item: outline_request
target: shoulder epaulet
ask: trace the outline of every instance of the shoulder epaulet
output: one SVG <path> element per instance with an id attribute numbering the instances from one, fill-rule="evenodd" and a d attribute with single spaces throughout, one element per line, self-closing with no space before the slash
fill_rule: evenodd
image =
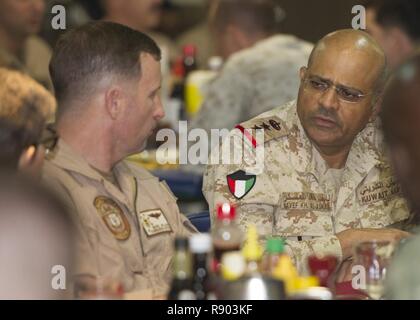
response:
<path id="1" fill-rule="evenodd" d="M 158 179 L 153 174 L 141 166 L 141 165 L 130 160 L 125 160 L 124 163 L 137 178 L 141 180 Z"/>
<path id="2" fill-rule="evenodd" d="M 260 144 L 264 144 L 274 139 L 275 139 L 289 135 L 289 130 L 282 119 L 275 115 L 263 117 L 260 118 L 258 117 L 245 122 L 238 125 L 235 128 L 239 130 L 252 145 L 255 149 Z M 263 143 L 257 139 L 257 133 L 259 130 L 263 130 L 264 136 L 263 134 L 264 139 Z"/>

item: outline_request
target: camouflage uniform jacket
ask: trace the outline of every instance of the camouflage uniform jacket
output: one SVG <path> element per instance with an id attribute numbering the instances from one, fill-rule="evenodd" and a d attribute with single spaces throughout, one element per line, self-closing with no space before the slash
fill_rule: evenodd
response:
<path id="1" fill-rule="evenodd" d="M 286 238 L 288 252 L 293 257 L 300 272 L 307 272 L 306 260 L 310 254 L 333 254 L 341 259 L 342 253 L 339 241 L 335 234 L 350 228 L 382 228 L 405 220 L 410 217 L 406 202 L 400 195 L 400 187 L 394 180 L 390 167 L 384 155 L 381 131 L 377 122 L 371 123 L 356 137 L 346 163 L 338 189 L 328 178 L 326 164 L 307 137 L 298 117 L 295 101 L 263 114 L 237 127 L 241 129 L 252 128 L 267 128 L 264 132 L 264 157 L 260 164 L 251 166 L 247 163 L 224 165 L 210 165 L 204 177 L 203 190 L 213 216 L 217 204 L 227 202 L 237 204 L 239 213 L 239 224 L 244 228 L 249 224 L 256 224 L 262 237 L 275 235 Z M 234 129 L 230 137 L 236 150 L 244 142 L 244 155 L 253 159 L 256 144 L 253 136 L 244 134 L 239 130 Z"/>

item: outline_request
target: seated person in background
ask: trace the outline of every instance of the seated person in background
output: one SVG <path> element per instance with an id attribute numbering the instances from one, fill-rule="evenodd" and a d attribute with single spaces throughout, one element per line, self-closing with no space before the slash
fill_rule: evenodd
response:
<path id="1" fill-rule="evenodd" d="M 196 57 L 196 61 L 198 69 L 208 69 L 209 67 L 208 63 L 210 58 L 216 55 L 215 43 L 214 43 L 208 19 L 205 20 L 205 21 L 184 32 L 176 39 L 176 43 L 181 53 L 183 48 L 186 45 L 193 44 L 198 48 Z M 211 12 L 212 8 L 218 0 L 205 0 L 205 7 L 207 11 Z"/>
<path id="2" fill-rule="evenodd" d="M 35 35 L 40 31 L 45 9 L 45 2 L 41 0 L 28 0 L 24 1 L 8 0 L 0 0 L 0 67 L 5 67 L 20 70 L 26 72 L 32 77 L 49 89 L 53 89 L 48 71 L 48 65 L 51 55 L 51 51 L 47 43 Z"/>
<path id="3" fill-rule="evenodd" d="M 297 100 L 272 110 L 237 126 L 225 143 L 231 141 L 234 145 L 232 153 L 243 151 L 243 160 L 238 164 L 210 165 L 204 179 L 203 190 L 213 216 L 217 204 L 227 202 L 237 205 L 239 222 L 244 229 L 249 224 L 257 225 L 261 237 L 278 236 L 286 238 L 286 248 L 301 272 L 307 271 L 307 257 L 312 254 L 335 254 L 341 261 L 351 257 L 353 246 L 362 240 L 399 240 L 409 234 L 393 227 L 401 227 L 410 218 L 410 212 L 397 184 L 386 156 L 377 118 L 377 106 L 386 78 L 386 61 L 384 53 L 377 43 L 365 32 L 352 30 L 341 30 L 328 35 L 319 41 L 312 52 L 307 66 L 300 69 L 301 83 Z M 263 139 L 258 139 L 246 129 L 264 129 Z"/>
<path id="4" fill-rule="evenodd" d="M 53 150 L 48 154 L 44 169 L 45 181 L 54 186 L 66 200 L 75 216 L 78 226 L 76 275 L 88 275 L 96 277 L 110 277 L 121 282 L 127 292 L 138 291 L 148 292 L 150 298 L 166 294 L 171 276 L 171 267 L 174 239 L 178 236 L 187 236 L 196 231 L 189 221 L 179 211 L 175 198 L 167 186 L 141 167 L 124 161 L 127 156 L 140 152 L 145 148 L 145 143 L 158 121 L 165 116 L 159 93 L 161 84 L 160 63 L 160 50 L 154 41 L 144 34 L 122 25 L 109 22 L 92 22 L 68 32 L 60 38 L 53 53 L 50 68 L 58 105 L 56 127 L 60 139 Z"/>
<path id="5" fill-rule="evenodd" d="M 277 13 L 279 9 L 273 0 L 215 0 L 213 15 L 210 19 L 212 28 L 215 33 L 215 40 L 224 59 L 228 59 L 219 76 L 210 83 L 206 89 L 205 100 L 199 112 L 192 120 L 190 126 L 194 128 L 202 128 L 208 132 L 212 129 L 231 129 L 237 124 L 253 117 L 276 106 L 283 104 L 295 98 L 299 84 L 298 71 L 300 66 L 305 65 L 313 45 L 290 35 L 278 33 L 279 18 Z"/>
<path id="6" fill-rule="evenodd" d="M 104 20 L 125 25 L 138 31 L 144 32 L 156 42 L 166 56 L 167 55 L 170 61 L 174 61 L 178 56 L 178 52 L 176 47 L 172 40 L 163 34 L 153 31 L 159 24 L 161 17 L 161 12 L 162 0 L 101 0 L 103 9 L 105 13 Z"/>
<path id="7" fill-rule="evenodd" d="M 420 2 L 411 0 L 367 0 L 363 3 L 367 11 L 367 30 L 378 42 L 383 48 L 387 57 L 387 60 L 390 68 L 394 69 L 407 58 L 414 54 L 419 45 L 420 39 Z"/>
<path id="8" fill-rule="evenodd" d="M 31 181 L 2 172 L 0 176 L 0 202 L 2 207 L 0 213 L 0 300 L 29 299 L 50 299 L 54 300 L 71 298 L 71 274 L 73 259 L 73 225 L 70 215 L 63 204 L 48 191 Z"/>
<path id="9" fill-rule="evenodd" d="M 14 171 L 18 169 L 23 172 L 28 173 L 37 177 L 40 173 L 44 157 L 44 147 L 40 145 L 43 128 L 48 119 L 53 119 L 56 106 L 54 97 L 45 88 L 29 77 L 16 71 L 0 68 L 0 162 L 2 166 Z"/>
<path id="10" fill-rule="evenodd" d="M 420 54 L 405 63 L 398 69 L 385 94 L 381 115 L 383 123 L 385 137 L 389 146 L 390 156 L 394 166 L 396 174 L 401 184 L 404 193 L 411 205 L 415 213 L 415 220 L 419 221 L 420 217 L 420 142 L 418 138 L 420 133 L 420 95 L 419 91 L 420 85 Z M 418 229 L 413 231 L 418 235 L 403 244 L 396 254 L 387 275 L 387 298 L 396 299 L 420 299 L 420 273 L 418 268 L 420 261 L 420 233 Z"/>

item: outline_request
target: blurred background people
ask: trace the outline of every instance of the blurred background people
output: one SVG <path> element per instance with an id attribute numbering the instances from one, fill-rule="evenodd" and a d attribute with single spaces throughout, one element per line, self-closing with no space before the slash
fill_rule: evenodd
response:
<path id="1" fill-rule="evenodd" d="M 42 86 L 28 76 L 16 71 L 0 68 L 0 164 L 4 167 L 11 170 L 17 169 L 35 176 L 39 175 L 43 163 L 44 153 L 44 148 L 41 144 L 41 138 L 45 122 L 53 119 L 56 106 L 54 97 Z"/>
<path id="2" fill-rule="evenodd" d="M 203 22 L 186 31 L 179 36 L 176 40 L 176 44 L 177 44 L 180 52 L 185 45 L 194 44 L 197 48 L 196 61 L 198 69 L 207 69 L 209 60 L 211 57 L 216 55 L 216 50 L 209 24 L 208 17 Z M 207 0 L 205 4 L 207 12 L 212 12 L 213 8 L 217 3 L 218 0 Z"/>
<path id="3" fill-rule="evenodd" d="M 59 201 L 48 191 L 31 181 L 5 173 L 0 173 L 0 202 L 2 207 L 0 211 L 0 300 L 8 299 L 62 299 L 71 298 L 71 275 L 73 255 L 73 226 L 70 216 L 63 204 Z M 58 274 L 57 270 L 60 270 L 60 278 L 53 278 Z"/>
<path id="4" fill-rule="evenodd" d="M 404 193 L 416 214 L 414 223 L 418 223 L 420 219 L 420 142 L 418 138 L 420 134 L 420 55 L 416 55 L 399 68 L 387 89 L 383 104 L 382 118 L 385 135 L 396 174 L 401 184 Z M 412 239 L 403 244 L 396 254 L 387 276 L 387 297 L 393 299 L 420 299 L 420 274 L 418 266 L 420 262 L 420 232 L 418 228 L 414 230 L 417 235 Z"/>
<path id="5" fill-rule="evenodd" d="M 45 12 L 45 4 L 44 0 L 0 0 L 0 66 L 21 70 L 26 72 L 49 89 L 53 88 L 52 87 L 48 71 L 48 65 L 51 55 L 51 51 L 47 43 L 36 35 L 40 30 Z"/>
<path id="6" fill-rule="evenodd" d="M 210 83 L 206 89 L 205 100 L 198 113 L 191 121 L 191 128 L 202 128 L 206 130 L 226 128 L 231 129 L 236 125 L 276 106 L 281 105 L 295 98 L 299 87 L 298 69 L 305 64 L 312 49 L 312 44 L 290 35 L 278 33 L 281 20 L 281 10 L 273 0 L 217 0 L 211 18 L 211 26 L 218 52 L 227 60 L 219 76 Z"/>
<path id="7" fill-rule="evenodd" d="M 367 0 L 364 4 L 367 10 L 366 22 L 367 24 L 367 30 L 379 43 L 383 48 L 387 56 L 388 62 L 390 68 L 395 68 L 407 58 L 413 54 L 420 45 L 420 1 L 410 0 Z"/>
<path id="8" fill-rule="evenodd" d="M 104 12 L 104 20 L 121 24 L 130 27 L 135 30 L 143 32 L 147 34 L 155 40 L 163 52 L 163 54 L 168 56 L 170 61 L 174 61 L 177 56 L 177 50 L 172 40 L 163 34 L 154 31 L 159 25 L 161 17 L 161 12 L 162 0 L 101 0 L 101 4 Z"/>

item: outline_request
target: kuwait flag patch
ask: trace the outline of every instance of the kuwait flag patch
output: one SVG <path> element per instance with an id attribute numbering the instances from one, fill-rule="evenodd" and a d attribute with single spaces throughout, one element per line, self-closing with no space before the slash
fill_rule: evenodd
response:
<path id="1" fill-rule="evenodd" d="M 239 200 L 246 196 L 250 192 L 254 186 L 256 182 L 256 175 L 248 174 L 241 170 L 227 176 L 227 180 L 229 189 L 232 194 L 235 198 Z"/>

